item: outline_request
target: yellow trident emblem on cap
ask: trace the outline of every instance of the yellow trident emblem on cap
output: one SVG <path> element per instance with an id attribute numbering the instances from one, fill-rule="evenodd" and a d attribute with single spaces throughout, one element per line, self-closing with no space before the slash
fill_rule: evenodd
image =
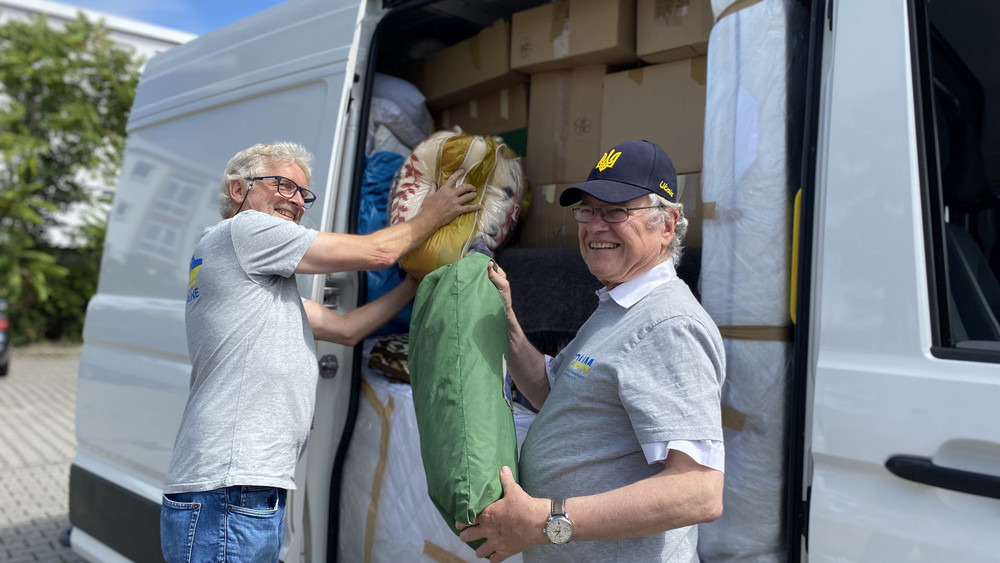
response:
<path id="1" fill-rule="evenodd" d="M 596 166 L 596 169 L 602 172 L 607 169 L 613 167 L 616 162 L 622 153 L 620 151 L 616 152 L 613 148 L 610 152 L 604 154 L 601 158 Z"/>

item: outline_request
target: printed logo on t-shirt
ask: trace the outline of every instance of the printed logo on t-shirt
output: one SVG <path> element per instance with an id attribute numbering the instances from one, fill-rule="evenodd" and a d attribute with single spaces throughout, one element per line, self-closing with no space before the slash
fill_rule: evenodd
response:
<path id="1" fill-rule="evenodd" d="M 199 297 L 199 289 L 197 285 L 197 276 L 202 266 L 202 259 L 192 257 L 189 274 L 189 283 L 187 299 L 187 303 L 190 303 Z"/>
<path id="2" fill-rule="evenodd" d="M 564 375 L 573 379 L 584 379 L 587 375 L 595 360 L 588 356 L 584 356 L 580 354 L 576 354 L 574 358 L 570 363 Z"/>

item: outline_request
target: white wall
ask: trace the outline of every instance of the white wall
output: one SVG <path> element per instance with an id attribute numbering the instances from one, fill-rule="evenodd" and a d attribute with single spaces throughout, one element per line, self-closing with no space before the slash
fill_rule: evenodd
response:
<path id="1" fill-rule="evenodd" d="M 74 6 L 45 0 L 0 0 L 0 24 L 13 19 L 26 19 L 37 14 L 47 14 L 52 26 L 60 26 L 66 22 L 75 20 L 81 11 L 89 21 L 102 21 L 110 31 L 110 37 L 120 45 L 129 48 L 144 61 L 148 61 L 151 56 L 198 37 L 193 34 Z M 95 212 L 105 215 L 110 211 L 107 205 L 92 204 L 77 204 L 60 217 L 71 226 L 82 225 L 86 216 Z M 95 198 L 102 194 L 113 194 L 115 186 L 109 186 L 82 173 L 80 179 L 86 185 L 91 186 Z M 74 246 L 65 229 L 53 229 L 48 234 L 49 241 L 58 246 Z"/>

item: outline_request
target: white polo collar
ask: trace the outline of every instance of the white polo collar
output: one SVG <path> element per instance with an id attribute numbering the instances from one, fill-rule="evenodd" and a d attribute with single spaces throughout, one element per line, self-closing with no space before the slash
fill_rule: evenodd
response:
<path id="1" fill-rule="evenodd" d="M 662 284 L 669 282 L 677 278 L 676 270 L 672 259 L 668 258 L 645 273 L 633 279 L 619 285 L 609 291 L 605 288 L 599 289 L 596 293 L 601 301 L 609 298 L 614 300 L 619 305 L 625 308 L 629 308 Z"/>

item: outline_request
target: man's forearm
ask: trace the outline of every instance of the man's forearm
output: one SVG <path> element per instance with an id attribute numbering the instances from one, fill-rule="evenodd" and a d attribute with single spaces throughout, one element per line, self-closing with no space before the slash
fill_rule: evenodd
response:
<path id="1" fill-rule="evenodd" d="M 546 373 L 545 358 L 528 340 L 515 318 L 512 311 L 508 311 L 508 370 L 517 388 L 531 403 L 537 409 L 541 408 L 547 398 L 550 388 Z"/>
<path id="2" fill-rule="evenodd" d="M 724 476 L 721 472 L 699 465 L 683 452 L 671 451 L 665 469 L 653 476 L 614 490 L 599 494 L 568 499 L 566 508 L 574 524 L 574 540 L 613 540 L 641 536 L 715 520 L 721 515 Z"/>

